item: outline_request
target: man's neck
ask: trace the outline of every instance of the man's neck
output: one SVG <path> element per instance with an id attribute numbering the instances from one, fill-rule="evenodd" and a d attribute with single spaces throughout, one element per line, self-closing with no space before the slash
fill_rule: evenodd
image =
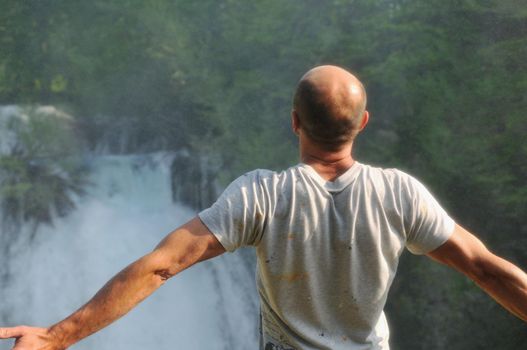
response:
<path id="1" fill-rule="evenodd" d="M 304 145 L 300 144 L 300 157 L 302 162 L 310 166 L 323 178 L 328 181 L 333 181 L 352 167 L 355 162 L 352 156 L 352 144 L 346 145 L 340 149 L 335 151 L 326 151 L 310 145 Z"/>

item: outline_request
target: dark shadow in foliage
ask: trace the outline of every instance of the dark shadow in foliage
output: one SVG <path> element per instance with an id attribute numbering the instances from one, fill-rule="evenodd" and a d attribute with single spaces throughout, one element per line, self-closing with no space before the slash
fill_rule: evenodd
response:
<path id="1" fill-rule="evenodd" d="M 2 209 L 4 232 L 18 233 L 25 223 L 32 225 L 30 232 L 30 239 L 34 238 L 37 229 L 40 224 L 52 224 L 54 216 L 63 217 L 75 209 L 75 196 L 83 195 L 85 188 L 88 184 L 87 176 L 88 170 L 82 163 L 79 152 L 81 147 L 75 135 L 72 118 L 53 108 L 32 108 L 15 110 L 14 114 L 7 116 L 8 120 L 6 124 L 11 137 L 10 150 L 4 154 L 0 155 L 0 204 Z"/>

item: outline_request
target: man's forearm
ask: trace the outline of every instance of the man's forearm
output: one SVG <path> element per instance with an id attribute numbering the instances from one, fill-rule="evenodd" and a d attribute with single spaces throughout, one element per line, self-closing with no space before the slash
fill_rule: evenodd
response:
<path id="1" fill-rule="evenodd" d="M 504 259 L 501 258 L 490 252 L 480 240 L 469 232 L 458 225 L 456 225 L 454 232 L 448 240 L 444 244 L 428 254 L 428 256 L 455 269 L 469 277 L 483 289 L 488 294 L 509 311 L 518 317 L 527 322 L 527 274 L 518 267 Z"/>
<path id="2" fill-rule="evenodd" d="M 162 269 L 157 269 L 155 265 L 156 258 L 154 252 L 136 261 L 120 272 L 113 278 L 86 304 L 77 311 L 62 321 L 50 327 L 49 332 L 60 344 L 60 348 L 66 348 L 103 328 L 124 315 L 163 284 L 167 277 Z"/>
<path id="3" fill-rule="evenodd" d="M 473 277 L 472 279 L 486 292 L 500 304 L 516 316 L 527 322 L 527 274 L 515 265 L 495 255 L 492 257 L 493 263 L 486 263 L 483 272 L 479 275 Z"/>

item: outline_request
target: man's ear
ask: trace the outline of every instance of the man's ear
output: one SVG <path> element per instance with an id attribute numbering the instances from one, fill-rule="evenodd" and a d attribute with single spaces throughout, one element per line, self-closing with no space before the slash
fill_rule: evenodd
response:
<path id="1" fill-rule="evenodd" d="M 363 115 L 359 130 L 362 131 L 366 126 L 369 120 L 369 112 L 366 110 L 365 110 Z"/>
<path id="2" fill-rule="evenodd" d="M 297 111 L 293 109 L 291 113 L 292 128 L 293 132 L 297 135 L 299 135 L 300 124 L 300 120 Z"/>

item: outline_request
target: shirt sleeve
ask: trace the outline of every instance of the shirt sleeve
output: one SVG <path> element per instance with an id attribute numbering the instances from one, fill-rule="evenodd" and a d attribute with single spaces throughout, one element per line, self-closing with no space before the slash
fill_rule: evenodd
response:
<path id="1" fill-rule="evenodd" d="M 265 191 L 259 171 L 253 171 L 238 178 L 229 185 L 215 203 L 209 208 L 204 210 L 198 214 L 201 220 L 214 235 L 227 251 L 232 252 L 240 247 L 254 245 L 260 240 L 265 225 L 266 211 Z"/>
<path id="2" fill-rule="evenodd" d="M 409 209 L 406 216 L 407 225 L 407 238 L 406 247 L 411 253 L 420 255 L 428 253 L 439 247 L 449 239 L 454 230 L 455 222 L 446 212 L 431 194 L 419 181 L 412 177 L 408 176 L 408 196 Z"/>

